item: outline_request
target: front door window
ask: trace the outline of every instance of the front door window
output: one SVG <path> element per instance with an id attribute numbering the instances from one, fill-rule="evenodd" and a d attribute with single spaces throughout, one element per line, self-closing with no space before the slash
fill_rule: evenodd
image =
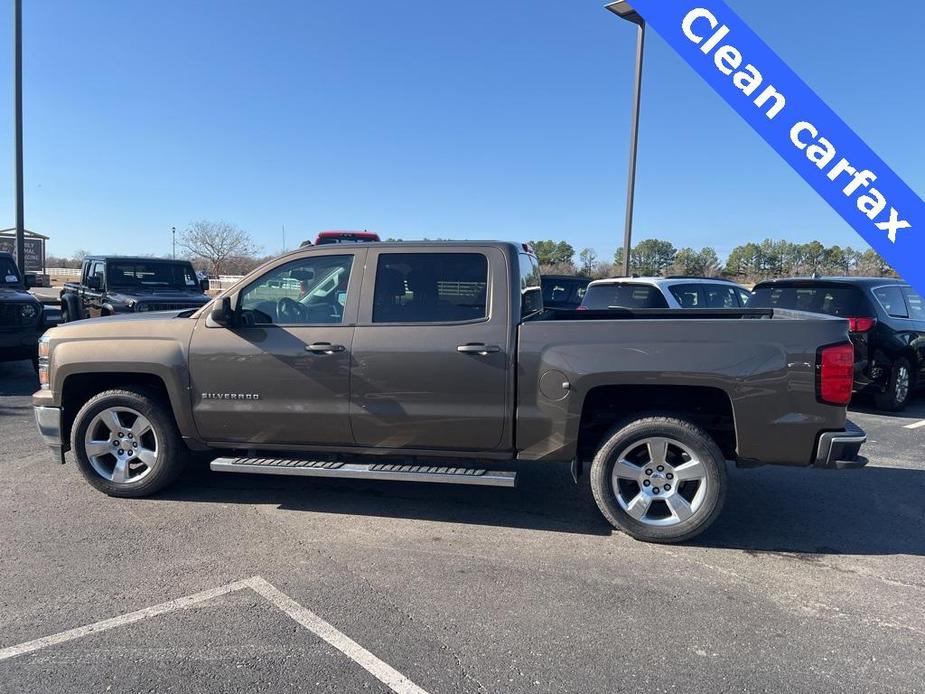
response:
<path id="1" fill-rule="evenodd" d="M 354 255 L 324 255 L 300 259 L 274 269 L 249 286 L 242 292 L 239 304 L 242 324 L 249 325 L 334 325 L 343 323 L 344 310 Z"/>

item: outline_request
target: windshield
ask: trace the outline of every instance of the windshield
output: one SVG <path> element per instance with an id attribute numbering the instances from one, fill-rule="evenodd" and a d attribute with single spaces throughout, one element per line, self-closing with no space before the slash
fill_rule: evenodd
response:
<path id="1" fill-rule="evenodd" d="M 20 286 L 21 281 L 18 270 L 15 264 L 10 258 L 0 257 L 0 285 L 5 286 Z"/>
<path id="2" fill-rule="evenodd" d="M 589 286 L 583 300 L 582 306 L 590 310 L 605 310 L 615 308 L 622 308 L 655 309 L 668 308 L 668 304 L 661 292 L 658 288 L 650 285 L 632 284 L 603 284 Z"/>
<path id="3" fill-rule="evenodd" d="M 195 289 L 199 284 L 195 273 L 190 263 L 143 262 L 136 261 L 110 261 L 107 265 L 107 278 L 109 286 L 130 287 L 167 287 L 189 289 Z"/>

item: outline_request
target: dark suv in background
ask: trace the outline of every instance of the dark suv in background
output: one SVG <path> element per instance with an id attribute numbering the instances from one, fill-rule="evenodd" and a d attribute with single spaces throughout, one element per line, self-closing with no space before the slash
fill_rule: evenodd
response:
<path id="1" fill-rule="evenodd" d="M 541 283 L 544 307 L 549 309 L 568 310 L 576 310 L 581 304 L 588 286 L 591 282 L 590 278 L 570 275 L 542 275 Z"/>
<path id="2" fill-rule="evenodd" d="M 37 341 L 45 328 L 44 306 L 27 290 L 33 277 L 27 275 L 24 279 L 10 253 L 0 252 L 0 361 L 6 361 L 24 359 L 37 360 Z"/>
<path id="3" fill-rule="evenodd" d="M 916 388 L 925 387 L 925 303 L 920 295 L 901 279 L 845 277 L 837 278 L 771 280 L 755 285 L 749 308 L 787 308 L 848 318 L 851 340 L 855 348 L 855 392 L 872 394 L 879 409 L 894 411 L 903 409 Z"/>

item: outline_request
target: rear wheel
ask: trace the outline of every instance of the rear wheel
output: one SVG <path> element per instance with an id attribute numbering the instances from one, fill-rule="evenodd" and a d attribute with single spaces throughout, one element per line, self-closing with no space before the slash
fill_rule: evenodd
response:
<path id="1" fill-rule="evenodd" d="M 78 413 L 73 426 L 72 445 L 80 470 L 87 481 L 97 489 L 113 496 L 128 497 L 143 497 L 157 492 L 175 481 L 181 472 L 188 457 L 188 451 L 168 409 L 155 395 L 143 390 L 109 390 L 94 396 Z"/>
<path id="2" fill-rule="evenodd" d="M 591 477 L 592 490 L 599 509 L 614 527 L 642 541 L 666 543 L 681 542 L 692 538 L 704 531 L 720 513 L 726 494 L 726 473 L 724 457 L 713 439 L 700 428 L 683 420 L 661 416 L 652 416 L 629 422 L 615 429 L 600 448 L 592 464 Z"/>
<path id="3" fill-rule="evenodd" d="M 910 362 L 905 357 L 900 357 L 894 361 L 887 386 L 883 393 L 875 394 L 875 404 L 878 409 L 889 411 L 898 411 L 904 409 L 908 403 L 911 396 L 913 382 Z"/>

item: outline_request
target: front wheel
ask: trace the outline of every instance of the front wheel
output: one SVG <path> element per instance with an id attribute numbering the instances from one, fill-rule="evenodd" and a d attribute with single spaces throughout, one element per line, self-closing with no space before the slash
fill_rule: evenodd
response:
<path id="1" fill-rule="evenodd" d="M 598 451 L 591 468 L 591 484 L 594 497 L 601 512 L 614 527 L 641 541 L 664 543 L 674 543 L 689 540 L 704 531 L 717 517 L 724 503 L 727 485 L 725 459 L 715 442 L 706 432 L 689 422 L 671 417 L 653 416 L 635 420 L 620 426 L 610 434 Z"/>
<path id="2" fill-rule="evenodd" d="M 180 474 L 188 457 L 188 450 L 183 442 L 169 409 L 153 394 L 141 389 L 133 390 L 107 390 L 91 398 L 79 411 L 73 424 L 72 445 L 80 472 L 93 487 L 111 496 L 128 497 L 141 497 L 153 494 L 171 484 Z"/>

